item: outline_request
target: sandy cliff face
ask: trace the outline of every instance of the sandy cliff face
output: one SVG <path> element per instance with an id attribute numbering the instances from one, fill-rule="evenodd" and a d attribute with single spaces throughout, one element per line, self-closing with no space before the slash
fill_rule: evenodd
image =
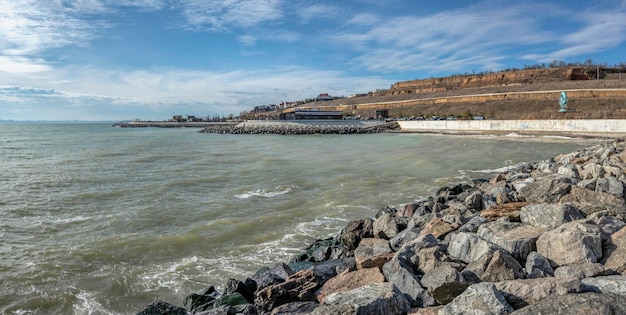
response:
<path id="1" fill-rule="evenodd" d="M 579 80 L 589 80 L 591 79 L 584 69 L 580 68 L 551 68 L 549 69 L 533 69 L 471 75 L 454 76 L 442 78 L 438 78 L 406 81 L 394 84 L 391 89 L 385 92 L 386 95 L 411 94 L 446 91 L 455 89 L 512 86 L 516 85 Z"/>

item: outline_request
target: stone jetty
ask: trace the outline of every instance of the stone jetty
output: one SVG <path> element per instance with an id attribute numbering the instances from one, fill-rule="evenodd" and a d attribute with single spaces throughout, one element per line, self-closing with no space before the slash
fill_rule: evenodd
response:
<path id="1" fill-rule="evenodd" d="M 476 179 L 470 182 L 442 187 L 430 198 L 396 208 L 382 208 L 373 217 L 350 222 L 334 237 L 318 240 L 290 261 L 263 268 L 248 278 L 227 280 L 221 293 L 212 287 L 188 296 L 183 306 L 175 306 L 162 301 L 154 301 L 138 314 L 382 314 L 626 314 L 626 141 L 614 140 L 542 161 L 525 163 L 487 179 Z"/>
<path id="2" fill-rule="evenodd" d="M 401 129 L 397 122 L 382 123 L 362 124 L 357 121 L 353 122 L 349 121 L 341 121 L 337 122 L 331 121 L 317 123 L 313 122 L 267 122 L 255 122 L 243 123 L 235 125 L 215 125 L 207 126 L 198 132 L 203 133 L 232 134 L 267 134 L 290 135 L 319 134 L 364 134 L 379 133 Z"/>

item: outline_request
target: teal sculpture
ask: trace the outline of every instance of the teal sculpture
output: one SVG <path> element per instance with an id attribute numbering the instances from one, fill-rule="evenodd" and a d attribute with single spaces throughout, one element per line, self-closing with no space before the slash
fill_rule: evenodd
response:
<path id="1" fill-rule="evenodd" d="M 567 112 L 568 112 L 567 106 L 568 100 L 565 91 L 562 91 L 559 98 L 559 104 L 561 109 L 558 111 L 562 113 Z"/>

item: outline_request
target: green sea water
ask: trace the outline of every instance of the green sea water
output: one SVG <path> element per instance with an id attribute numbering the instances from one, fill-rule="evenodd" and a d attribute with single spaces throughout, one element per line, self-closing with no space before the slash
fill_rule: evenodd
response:
<path id="1" fill-rule="evenodd" d="M 270 135 L 218 135 L 197 133 L 195 129 L 114 128 L 109 124 L 23 124 L 0 124 L 0 314 L 134 314 L 157 298 L 181 306 L 185 296 L 212 285 L 220 288 L 230 278 L 243 279 L 262 267 L 287 261 L 317 238 L 335 236 L 348 221 L 373 216 L 377 210 L 386 206 L 394 207 L 428 197 L 440 186 L 486 177 L 523 161 L 540 160 L 590 145 L 593 141 L 576 139 L 524 137 L 469 137 L 407 134 L 274 136 Z"/>

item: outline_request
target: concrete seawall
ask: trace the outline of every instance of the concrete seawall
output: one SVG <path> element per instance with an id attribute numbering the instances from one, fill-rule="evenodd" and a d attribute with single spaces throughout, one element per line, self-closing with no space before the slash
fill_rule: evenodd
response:
<path id="1" fill-rule="evenodd" d="M 546 134 L 571 135 L 620 137 L 626 135 L 626 120 L 614 120 L 450 120 L 398 121 L 402 132 L 463 133 L 485 133 L 489 132 L 498 133 L 514 132 L 520 134 L 535 134 L 539 133 Z"/>

